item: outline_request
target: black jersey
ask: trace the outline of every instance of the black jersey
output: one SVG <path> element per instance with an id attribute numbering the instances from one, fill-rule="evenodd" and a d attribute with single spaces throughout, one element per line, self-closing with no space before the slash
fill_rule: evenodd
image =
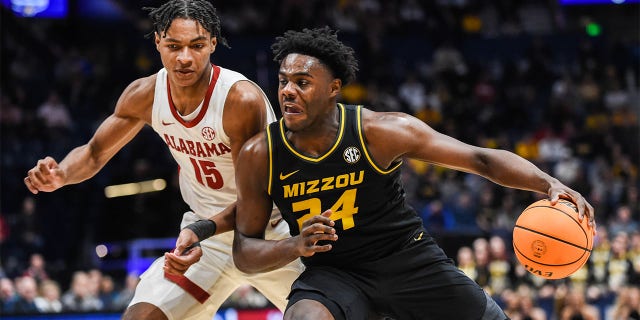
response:
<path id="1" fill-rule="evenodd" d="M 367 149 L 362 127 L 361 106 L 345 106 L 339 103 L 340 119 L 338 134 L 333 146 L 324 154 L 318 157 L 309 157 L 296 150 L 287 140 L 285 136 L 286 128 L 283 120 L 270 124 L 267 130 L 267 135 L 269 150 L 269 193 L 288 224 L 292 235 L 298 235 L 303 221 L 332 208 L 331 219 L 335 221 L 335 228 L 339 239 L 332 243 L 332 250 L 301 259 L 307 265 L 354 266 L 358 263 L 376 260 L 397 250 L 413 237 L 416 230 L 422 227 L 422 223 L 416 212 L 405 203 L 405 195 L 400 178 L 401 160 L 386 168 L 380 168 L 371 157 Z"/>

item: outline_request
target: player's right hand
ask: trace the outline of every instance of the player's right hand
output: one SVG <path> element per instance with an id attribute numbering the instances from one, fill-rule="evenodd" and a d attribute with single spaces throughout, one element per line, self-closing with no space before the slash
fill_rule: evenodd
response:
<path id="1" fill-rule="evenodd" d="M 66 178 L 65 172 L 61 169 L 56 161 L 51 157 L 47 157 L 44 159 L 40 159 L 37 163 L 35 167 L 28 171 L 27 175 L 24 179 L 24 182 L 28 189 L 34 194 L 36 194 L 41 191 L 44 192 L 51 192 L 56 190 L 63 186 Z"/>
<path id="2" fill-rule="evenodd" d="M 297 246 L 301 256 L 308 257 L 313 255 L 317 252 L 325 252 L 332 249 L 332 244 L 317 245 L 318 241 L 326 240 L 331 241 L 336 241 L 338 237 L 334 228 L 335 222 L 329 218 L 332 214 L 332 210 L 328 210 L 319 215 L 317 215 L 303 222 L 298 239 L 298 244 Z"/>
<path id="3" fill-rule="evenodd" d="M 182 275 L 187 271 L 190 266 L 199 261 L 203 254 L 201 247 L 200 247 L 198 238 L 192 230 L 186 228 L 182 229 L 176 241 L 176 247 L 173 251 L 165 253 L 165 258 L 164 271 L 171 274 Z M 193 244 L 197 244 L 194 247 Z"/>

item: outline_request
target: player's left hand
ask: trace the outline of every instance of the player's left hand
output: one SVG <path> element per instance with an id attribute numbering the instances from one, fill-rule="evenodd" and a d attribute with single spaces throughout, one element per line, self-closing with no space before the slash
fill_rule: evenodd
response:
<path id="1" fill-rule="evenodd" d="M 578 192 L 566 186 L 558 181 L 557 183 L 552 185 L 548 192 L 550 203 L 555 206 L 559 199 L 563 199 L 568 200 L 574 203 L 577 207 L 580 221 L 587 217 L 589 222 L 589 225 L 594 233 L 595 234 L 596 229 L 595 214 L 594 209 L 590 203 Z"/>
<path id="2" fill-rule="evenodd" d="M 168 252 L 164 254 L 165 261 L 163 269 L 166 273 L 173 274 L 182 275 L 187 271 L 190 266 L 199 261 L 203 254 L 197 237 L 194 232 L 188 229 L 182 229 L 176 242 L 176 247 L 172 252 Z"/>

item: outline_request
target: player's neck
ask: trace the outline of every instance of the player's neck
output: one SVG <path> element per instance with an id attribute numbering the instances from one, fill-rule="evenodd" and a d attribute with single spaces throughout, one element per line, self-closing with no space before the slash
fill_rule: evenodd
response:
<path id="1" fill-rule="evenodd" d="M 328 114 L 318 119 L 318 121 L 305 129 L 294 132 L 291 132 L 287 135 L 288 139 L 299 151 L 308 156 L 314 157 L 318 157 L 323 155 L 327 152 L 335 145 L 341 122 L 341 112 L 337 105 Z"/>
<path id="2" fill-rule="evenodd" d="M 179 113 L 184 116 L 189 114 L 196 110 L 205 98 L 209 87 L 212 74 L 212 68 L 210 68 L 204 72 L 201 78 L 196 81 L 193 85 L 187 86 L 179 86 L 173 83 L 172 82 L 170 87 L 172 102 Z"/>

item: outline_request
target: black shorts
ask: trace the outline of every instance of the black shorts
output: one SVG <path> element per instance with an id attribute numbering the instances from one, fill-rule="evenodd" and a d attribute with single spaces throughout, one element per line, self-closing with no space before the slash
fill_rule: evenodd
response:
<path id="1" fill-rule="evenodd" d="M 346 319 L 355 320 L 372 318 L 372 315 L 385 316 L 396 319 L 482 319 L 488 303 L 494 311 L 495 304 L 475 282 L 458 269 L 429 236 L 412 242 L 403 249 L 392 255 L 374 262 L 364 263 L 350 267 L 309 266 L 293 284 L 287 308 L 303 299 L 315 300 L 325 305 L 336 319 Z M 506 319 L 503 312 L 498 309 L 499 316 L 486 318 Z"/>

